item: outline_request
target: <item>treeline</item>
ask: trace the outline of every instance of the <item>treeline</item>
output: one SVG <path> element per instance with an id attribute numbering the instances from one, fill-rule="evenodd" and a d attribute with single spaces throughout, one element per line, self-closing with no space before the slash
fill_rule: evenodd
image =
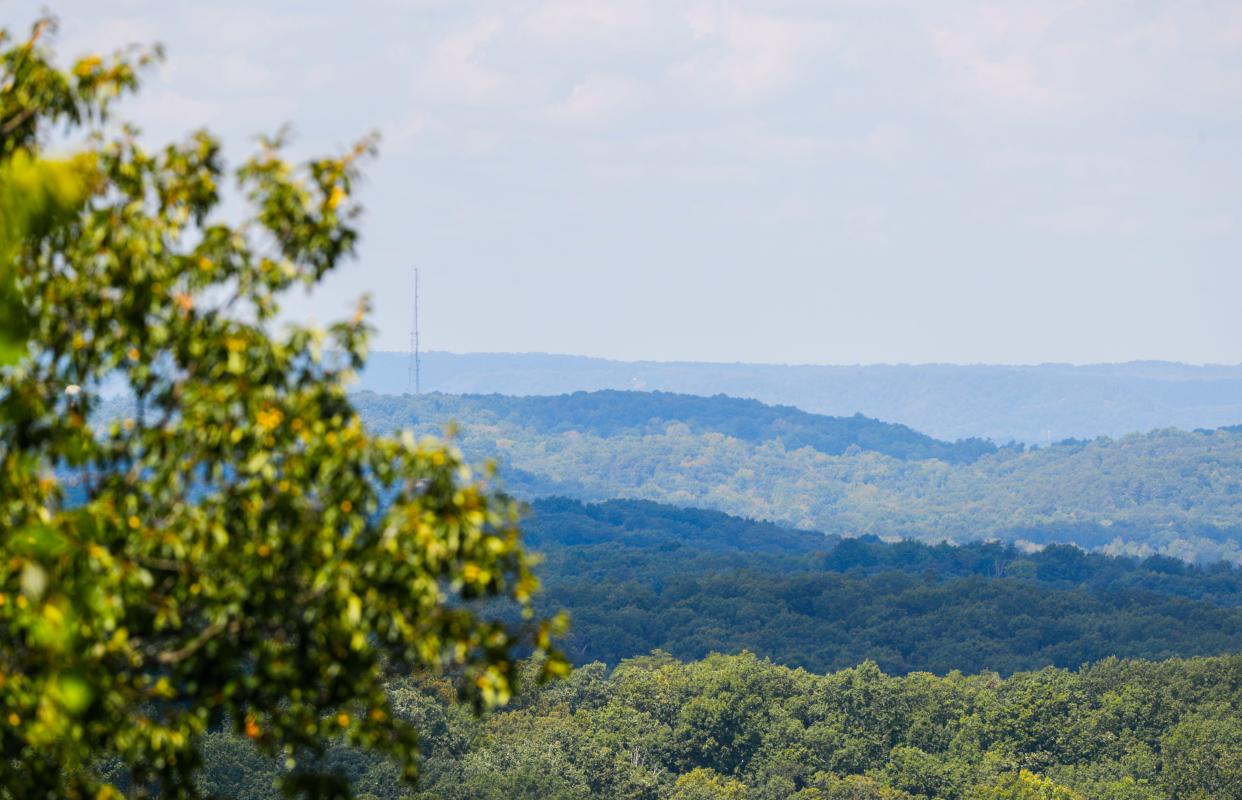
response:
<path id="1" fill-rule="evenodd" d="M 1242 570 L 1224 563 L 1201 568 L 1161 556 L 1141 560 L 1090 554 L 1072 546 L 1052 546 L 1035 553 L 998 543 L 932 546 L 915 542 L 885 543 L 873 537 L 841 540 L 702 510 L 675 508 L 642 501 L 612 501 L 594 505 L 553 498 L 535 502 L 525 526 L 529 545 L 545 557 L 538 570 L 545 588 L 540 605 L 545 612 L 568 610 L 573 625 L 563 647 L 578 664 L 598 660 L 611 664 L 658 648 L 689 660 L 715 652 L 755 651 L 783 664 L 821 671 L 873 660 L 890 673 L 994 670 L 1004 674 L 1051 665 L 1071 667 L 1110 656 L 1153 658 L 1242 652 Z"/>
<path id="2" fill-rule="evenodd" d="M 809 413 L 789 406 L 767 405 L 754 400 L 717 395 L 712 397 L 685 394 L 607 390 L 548 396 L 466 395 L 435 394 L 384 398 L 397 426 L 422 423 L 441 424 L 453 420 L 469 420 L 472 424 L 513 426 L 552 435 L 574 432 L 604 437 L 664 433 L 669 423 L 678 423 L 694 434 L 717 433 L 749 442 L 779 441 L 789 450 L 807 447 L 825 454 L 839 455 L 852 448 L 881 453 L 902 460 L 938 459 L 952 463 L 967 463 L 996 450 L 994 443 L 978 438 L 949 442 L 938 440 L 903 425 L 889 423 L 856 414 L 852 416 L 828 416 Z M 377 417 L 381 412 L 373 403 L 367 402 L 368 417 L 385 427 Z M 364 394 L 357 399 L 368 402 L 374 397 Z"/>
<path id="3" fill-rule="evenodd" d="M 673 362 L 625 362 L 565 355 L 485 353 L 457 354 L 438 352 L 422 354 L 423 389 L 463 394 L 553 395 L 585 390 L 642 388 L 702 395 L 728 394 L 833 415 L 862 414 L 907 425 L 938 438 L 986 437 L 998 441 L 1049 443 L 1071 437 L 1117 436 L 1164 427 L 1214 427 L 1242 422 L 1242 365 L 1193 365 L 1154 361 L 1113 364 L 969 365 L 944 364 L 843 366 Z M 408 354 L 377 352 L 371 356 L 361 378 L 361 387 L 378 393 L 399 395 L 408 391 Z"/>
<path id="4" fill-rule="evenodd" d="M 723 422 L 711 430 L 668 418 L 640 428 L 599 424 L 594 434 L 582 419 L 567 431 L 550 418 L 539 426 L 485 407 L 489 402 L 505 410 L 513 398 L 391 397 L 363 394 L 356 401 L 368 425 L 380 431 L 412 426 L 417 432 L 440 433 L 451 419 L 459 422 L 459 444 L 472 459 L 497 458 L 511 490 L 525 497 L 564 495 L 586 500 L 632 497 L 685 506 L 698 506 L 848 536 L 867 534 L 959 542 L 992 538 L 1039 543 L 1068 542 L 1114 554 L 1160 555 L 1205 562 L 1242 559 L 1242 433 L 1230 430 L 1194 431 L 1164 430 L 1112 440 L 1075 441 L 1036 449 L 1004 447 L 966 463 L 898 458 L 854 445 L 835 455 L 778 435 L 776 423 L 756 434 L 737 423 L 734 436 Z M 665 402 L 640 393 L 610 393 L 607 406 Z M 724 417 L 735 405 L 725 398 L 697 398 Z M 597 395 L 582 395 L 566 403 L 587 403 Z"/>
<path id="5" fill-rule="evenodd" d="M 1110 659 L 1071 672 L 1052 668 L 1002 678 L 994 673 L 888 676 L 871 663 L 825 675 L 786 668 L 747 654 L 683 663 L 661 653 L 624 662 L 612 671 L 597 663 L 578 669 L 568 679 L 524 694 L 509 710 L 476 719 L 454 701 L 452 685 L 437 679 L 400 679 L 389 689 L 399 713 L 419 724 L 424 758 L 419 800 L 572 800 L 598 798 L 637 800 L 1228 800 L 1242 796 L 1242 656 L 1151 662 Z M 282 765 L 261 759 L 245 739 L 210 733 L 202 785 L 206 792 L 257 800 L 278 797 L 270 787 Z M 337 743 L 320 757 L 343 774 L 362 797 L 390 800 L 411 796 L 390 764 Z"/>

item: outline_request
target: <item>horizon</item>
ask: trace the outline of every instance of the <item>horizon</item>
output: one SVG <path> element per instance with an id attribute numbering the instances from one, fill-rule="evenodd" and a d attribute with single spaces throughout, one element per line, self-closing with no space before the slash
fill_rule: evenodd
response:
<path id="1" fill-rule="evenodd" d="M 430 355 L 467 356 L 537 356 L 614 362 L 621 363 L 674 365 L 685 364 L 791 367 L 860 368 L 873 367 L 984 367 L 1007 368 L 1070 367 L 1078 368 L 1127 366 L 1132 365 L 1162 365 L 1201 368 L 1242 368 L 1242 362 L 1201 362 L 1148 358 L 1136 358 L 1123 361 L 1098 361 L 1078 362 L 1056 361 L 1030 362 L 964 362 L 942 361 L 912 362 L 792 362 L 662 358 L 618 358 L 588 354 L 550 351 L 517 351 L 493 350 L 465 351 L 438 349 L 420 351 L 423 358 Z M 376 349 L 369 350 L 368 355 L 387 355 L 409 357 L 409 350 Z"/>

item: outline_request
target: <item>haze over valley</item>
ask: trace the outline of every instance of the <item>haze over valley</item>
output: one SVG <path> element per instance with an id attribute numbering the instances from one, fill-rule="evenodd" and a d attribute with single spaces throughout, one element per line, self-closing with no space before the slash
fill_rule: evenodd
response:
<path id="1" fill-rule="evenodd" d="M 1166 362 L 1139 362 L 1077 366 L 1062 364 L 1023 366 L 949 364 L 842 366 L 665 362 L 627 362 L 579 356 L 490 353 L 461 354 L 434 352 L 422 354 L 422 388 L 432 392 L 549 395 L 605 389 L 659 391 L 755 398 L 769 404 L 788 405 L 819 414 L 847 416 L 857 413 L 907 426 L 942 439 L 980 437 L 1003 443 L 1046 444 L 1068 438 L 1116 437 L 1161 428 L 1213 428 L 1242 423 L 1242 364 L 1198 366 Z M 358 388 L 384 394 L 411 392 L 408 352 L 374 352 Z"/>

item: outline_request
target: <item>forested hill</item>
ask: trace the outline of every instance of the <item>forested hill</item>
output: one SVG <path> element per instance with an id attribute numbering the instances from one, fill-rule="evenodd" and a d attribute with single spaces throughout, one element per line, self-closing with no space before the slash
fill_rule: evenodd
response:
<path id="1" fill-rule="evenodd" d="M 459 423 L 458 442 L 470 459 L 497 458 L 507 487 L 524 498 L 561 495 L 587 500 L 638 498 L 681 506 L 695 506 L 844 536 L 873 535 L 960 542 L 992 538 L 1039 543 L 1069 542 L 1114 553 L 1163 554 L 1191 560 L 1242 560 L 1242 432 L 1161 430 L 1114 440 L 1069 441 L 1041 448 L 1004 447 L 967 459 L 976 443 L 925 442 L 901 427 L 857 419 L 859 442 L 883 431 L 893 435 L 883 446 L 896 450 L 898 443 L 954 449 L 963 459 L 898 457 L 852 445 L 834 454 L 807 445 L 819 417 L 720 398 L 697 398 L 678 409 L 681 398 L 630 392 L 555 399 L 357 394 L 355 403 L 368 427 L 381 432 L 413 427 L 418 433 L 439 434 L 450 420 Z M 688 421 L 650 416 L 653 408 L 690 417 Z M 739 420 L 724 418 L 736 409 Z"/>
<path id="2" fill-rule="evenodd" d="M 906 540 L 885 541 L 875 536 L 844 538 L 734 516 L 714 511 L 680 507 L 640 500 L 612 500 L 590 504 L 558 496 L 533 500 L 523 525 L 526 542 L 535 549 L 612 545 L 667 553 L 679 550 L 698 553 L 758 553 L 789 556 L 815 555 L 817 567 L 827 571 L 869 575 L 898 572 L 942 578 L 968 577 L 1017 578 L 1053 588 L 1087 588 L 1098 591 L 1139 590 L 1161 595 L 1210 600 L 1213 604 L 1242 607 L 1242 567 L 1222 561 L 1200 566 L 1157 554 L 1140 559 L 1093 553 L 1069 544 L 1028 549 L 997 541 L 978 541 L 957 545 Z"/>
<path id="3" fill-rule="evenodd" d="M 789 450 L 809 447 L 824 454 L 839 455 L 852 448 L 875 452 L 905 460 L 939 459 L 951 463 L 966 463 L 997 449 L 991 442 L 975 439 L 951 443 L 937 440 L 906 427 L 856 415 L 849 417 L 833 417 L 808 413 L 789 406 L 769 406 L 757 401 L 720 395 L 709 397 L 661 392 L 601 391 L 552 396 L 448 395 L 439 393 L 386 399 L 385 406 L 400 424 L 443 423 L 453 420 L 469 420 L 472 424 L 517 426 L 541 434 L 555 435 L 574 432 L 605 437 L 628 435 L 663 434 L 671 423 L 683 424 L 691 433 L 718 433 L 747 442 L 779 441 Z M 369 418 L 375 420 L 382 411 L 369 401 L 366 405 Z"/>
<path id="4" fill-rule="evenodd" d="M 759 553 L 777 555 L 802 555 L 827 551 L 840 541 L 839 537 L 781 526 L 768 522 L 741 518 L 715 511 L 678 507 L 641 500 L 615 500 L 599 503 L 585 503 L 562 496 L 534 500 L 524 524 L 525 541 L 533 548 L 613 545 L 668 553 L 677 550 L 700 553 Z"/>
<path id="5" fill-rule="evenodd" d="M 901 424 L 945 440 L 980 437 L 999 442 L 1016 441 L 1045 444 L 1068 438 L 1112 437 L 1159 428 L 1211 428 L 1242 423 L 1242 365 L 1193 365 L 1165 362 L 1140 362 L 1075 366 L 1067 364 L 1015 365 L 867 365 L 841 366 L 620 361 L 564 355 L 485 353 L 468 354 L 430 353 L 422 356 L 423 389 L 463 394 L 496 392 L 513 395 L 548 395 L 607 389 L 645 389 L 705 395 L 723 394 L 794 406 L 818 414 L 850 416 L 856 413 Z M 406 353 L 373 353 L 362 376 L 362 389 L 393 395 L 409 391 Z"/>
<path id="6" fill-rule="evenodd" d="M 588 504 L 564 499 L 537 500 L 525 525 L 528 544 L 546 558 L 537 571 L 546 587 L 539 604 L 545 612 L 569 611 L 572 626 L 565 648 L 577 662 L 597 660 L 613 663 L 660 648 L 684 659 L 750 650 L 784 664 L 816 670 L 840 668 L 871 659 L 890 672 L 992 669 L 1004 673 L 1053 665 L 1069 667 L 1111 656 L 1156 658 L 1242 651 L 1242 570 L 1223 563 L 1199 568 L 1168 558 L 1129 559 L 1090 554 L 1071 546 L 1053 546 L 1034 553 L 998 543 L 976 543 L 960 547 L 912 542 L 885 543 L 873 537 L 843 540 L 704 511 L 630 500 Z"/>

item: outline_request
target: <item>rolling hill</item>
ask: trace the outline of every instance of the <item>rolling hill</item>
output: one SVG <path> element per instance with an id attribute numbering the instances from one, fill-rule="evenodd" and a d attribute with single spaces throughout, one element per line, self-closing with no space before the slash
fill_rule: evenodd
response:
<path id="1" fill-rule="evenodd" d="M 692 398 L 637 392 L 599 392 L 556 398 L 358 395 L 355 402 L 366 424 L 376 430 L 414 429 L 421 433 L 440 434 L 451 421 L 457 424 L 459 445 L 474 459 L 497 458 L 509 489 L 527 498 L 560 494 L 586 500 L 633 498 L 712 509 L 843 536 L 871 535 L 960 542 L 991 538 L 1041 544 L 1064 541 L 1110 552 L 1143 556 L 1160 553 L 1190 560 L 1242 559 L 1242 433 L 1230 429 L 1193 431 L 1161 430 L 1119 438 L 1068 441 L 1042 448 L 992 447 L 976 441 L 950 443 L 923 437 L 907 428 L 860 418 L 834 419 L 722 397 Z"/>

